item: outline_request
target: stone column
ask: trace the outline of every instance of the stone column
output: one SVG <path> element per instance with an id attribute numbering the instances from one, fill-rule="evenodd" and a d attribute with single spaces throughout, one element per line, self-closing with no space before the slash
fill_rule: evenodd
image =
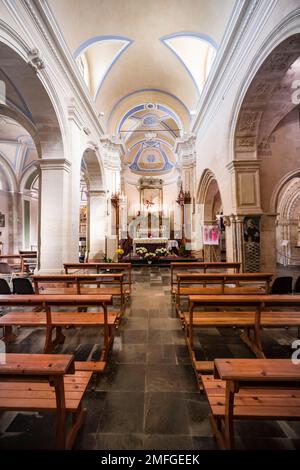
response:
<path id="1" fill-rule="evenodd" d="M 103 260 L 105 253 L 105 235 L 107 231 L 106 199 L 106 192 L 103 190 L 90 190 L 88 193 L 88 214 L 89 228 L 88 226 L 89 234 L 89 259 Z"/>
<path id="2" fill-rule="evenodd" d="M 10 249 L 7 253 L 18 253 L 19 250 L 23 248 L 23 217 L 22 198 L 22 194 L 19 192 L 14 192 L 12 195 L 12 207 L 13 205 L 12 214 L 12 227 L 13 229 L 11 235 L 9 232 L 9 239 Z"/>
<path id="3" fill-rule="evenodd" d="M 178 157 L 177 169 L 180 171 L 181 179 L 180 185 L 182 188 L 184 193 L 189 195 L 189 201 L 184 208 L 185 212 L 185 228 L 188 245 L 187 249 L 192 250 L 195 256 L 199 256 L 199 236 L 195 233 L 200 227 L 199 223 L 195 223 L 198 218 L 195 208 L 196 204 L 195 198 L 196 190 L 196 158 L 195 145 L 196 137 L 192 134 L 187 134 L 180 138 L 177 139 L 175 145 L 174 150 Z"/>
<path id="4" fill-rule="evenodd" d="M 228 220 L 225 225 L 226 227 L 226 243 L 227 261 L 240 262 L 242 265 L 242 272 L 244 267 L 243 246 L 243 225 L 244 217 L 232 214 L 227 218 Z"/>
<path id="5" fill-rule="evenodd" d="M 107 255 L 109 258 L 113 258 L 117 245 L 115 217 L 115 210 L 112 206 L 111 199 L 112 194 L 119 193 L 121 192 L 121 185 L 123 181 L 123 188 L 124 186 L 124 182 L 121 177 L 121 167 L 122 163 L 121 159 L 125 152 L 125 147 L 123 141 L 112 135 L 106 135 L 101 138 L 101 142 L 103 146 L 102 150 L 103 150 L 106 187 L 107 189 L 106 195 L 107 213 L 107 229 L 106 233 Z"/>
<path id="6" fill-rule="evenodd" d="M 242 216 L 236 216 L 236 222 L 235 226 L 236 232 L 236 254 L 237 256 L 236 261 L 241 263 L 241 267 L 242 267 L 241 271 L 243 272 L 245 270 L 244 253 L 243 246 L 244 242 L 243 229 L 244 217 Z"/>
<path id="7" fill-rule="evenodd" d="M 69 240 L 70 234 L 69 226 L 70 192 L 70 177 L 71 165 L 69 161 L 65 159 L 43 159 L 38 162 L 40 169 L 40 186 L 39 209 L 40 213 L 39 220 L 39 273 L 57 273 L 62 272 L 64 262 L 74 258 L 75 253 L 71 253 Z"/>
<path id="8" fill-rule="evenodd" d="M 260 239 L 261 251 L 261 272 L 276 272 L 276 261 L 277 257 L 276 248 L 276 220 L 277 214 L 263 214 L 261 217 Z"/>

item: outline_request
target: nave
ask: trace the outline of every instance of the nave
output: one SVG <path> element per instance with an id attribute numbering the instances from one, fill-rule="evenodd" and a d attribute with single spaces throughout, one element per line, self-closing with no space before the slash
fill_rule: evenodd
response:
<path id="1" fill-rule="evenodd" d="M 206 396 L 200 392 L 191 362 L 184 334 L 170 295 L 170 273 L 168 268 L 142 267 L 133 269 L 133 289 L 131 302 L 127 307 L 116 332 L 106 371 L 100 377 L 95 391 L 89 389 L 85 396 L 84 401 L 88 414 L 75 442 L 74 449 L 148 449 L 176 449 L 217 450 L 208 417 L 210 412 Z M 0 449 L 28 449 L 55 448 L 55 417 L 53 413 L 4 412 L 0 419 Z M 236 449 L 298 449 L 300 445 L 300 434 L 299 421 L 248 420 L 235 422 Z M 194 345 L 199 356 L 209 361 L 217 357 L 255 358 L 255 356 L 240 339 L 236 328 L 205 328 L 197 331 Z M 84 361 L 98 358 L 103 338 L 92 328 L 65 329 L 66 339 L 64 345 L 56 347 L 55 353 L 75 354 L 75 361 Z M 297 335 L 296 328 L 288 329 L 269 329 L 262 334 L 266 358 L 289 358 L 291 354 L 291 342 Z M 39 353 L 43 348 L 45 333 L 43 329 L 26 329 L 19 331 L 17 340 L 9 345 L 7 352 L 24 353 Z M 296 281 L 299 270 L 279 268 L 278 276 L 292 275 Z"/>

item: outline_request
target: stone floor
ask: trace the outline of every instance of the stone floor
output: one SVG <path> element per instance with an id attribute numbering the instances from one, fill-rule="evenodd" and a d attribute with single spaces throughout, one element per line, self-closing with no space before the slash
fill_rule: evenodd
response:
<path id="1" fill-rule="evenodd" d="M 135 269 L 132 301 L 125 314 L 116 335 L 107 371 L 99 381 L 96 391 L 87 391 L 85 402 L 89 414 L 75 444 L 75 449 L 145 449 L 149 450 L 174 449 L 216 449 L 208 419 L 209 409 L 205 396 L 199 393 L 185 343 L 184 335 L 171 303 L 168 268 L 141 267 Z M 0 449 L 31 448 L 53 448 L 54 418 L 52 414 L 4 412 L 0 417 Z M 247 421 L 236 423 L 237 447 L 241 449 L 300 449 L 300 422 Z M 197 333 L 196 340 L 197 354 L 208 359 L 218 357 L 252 357 L 251 353 L 241 341 L 236 329 L 210 328 Z M 66 329 L 67 338 L 59 352 L 74 352 L 78 361 L 98 356 L 102 337 L 92 329 Z M 291 357 L 291 341 L 296 338 L 296 330 L 269 330 L 263 334 L 263 342 L 267 357 Z M 9 347 L 10 352 L 41 352 L 44 334 L 42 329 L 24 330 L 19 331 L 18 341 Z M 300 274 L 297 269 L 293 274 Z"/>

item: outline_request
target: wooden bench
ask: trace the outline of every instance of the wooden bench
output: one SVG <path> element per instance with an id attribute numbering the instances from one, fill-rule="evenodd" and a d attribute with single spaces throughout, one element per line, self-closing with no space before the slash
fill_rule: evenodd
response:
<path id="1" fill-rule="evenodd" d="M 18 307 L 19 306 L 24 307 L 39 306 L 41 311 L 22 312 L 12 311 L 4 315 L 0 319 L 0 327 L 4 327 L 4 339 L 7 343 L 13 341 L 16 337 L 13 333 L 13 326 L 30 327 L 46 327 L 46 333 L 44 349 L 44 353 L 48 353 L 52 352 L 55 346 L 64 342 L 65 338 L 61 331 L 63 327 L 73 326 L 77 327 L 88 326 L 104 327 L 104 343 L 99 361 L 76 362 L 77 369 L 91 371 L 95 374 L 94 378 L 97 379 L 96 374 L 104 371 L 106 364 L 108 353 L 113 340 L 113 330 L 117 320 L 117 313 L 107 311 L 107 305 L 111 303 L 112 297 L 108 295 L 12 295 L 8 296 L 4 295 L 0 295 L 0 306 Z M 102 312 L 56 312 L 51 310 L 53 306 L 58 307 L 83 306 L 100 307 Z M 55 337 L 53 340 L 53 333 L 55 330 Z"/>
<path id="2" fill-rule="evenodd" d="M 43 293 L 48 295 L 81 294 L 90 295 L 94 294 L 99 295 L 110 295 L 114 297 L 119 297 L 121 306 L 120 311 L 120 315 L 125 310 L 125 303 L 124 274 L 120 273 L 80 274 L 76 273 L 74 274 L 42 275 L 36 275 L 32 276 L 35 292 L 37 294 Z M 83 286 L 89 286 L 92 284 L 96 284 L 97 288 L 85 287 Z M 50 287 L 52 284 L 57 284 L 61 286 Z"/>
<path id="3" fill-rule="evenodd" d="M 273 277 L 273 273 L 237 273 L 233 274 L 229 273 L 208 273 L 204 274 L 194 273 L 178 273 L 177 276 L 176 299 L 176 310 L 183 322 L 184 322 L 184 316 L 182 315 L 181 300 L 182 297 L 192 295 L 205 295 L 244 294 L 267 294 L 270 290 L 270 284 Z"/>
<path id="4" fill-rule="evenodd" d="M 123 283 L 125 287 L 125 296 L 130 297 L 132 290 L 132 266 L 130 262 L 126 263 L 122 262 L 115 263 L 93 262 L 88 262 L 86 263 L 64 263 L 65 274 L 70 274 L 70 270 L 77 272 L 80 271 L 91 271 L 95 270 L 97 275 L 103 272 L 110 273 L 117 272 L 123 272 L 124 276 Z"/>
<path id="5" fill-rule="evenodd" d="M 4 359 L 0 363 L 0 411 L 30 411 L 47 412 L 51 411 L 56 413 L 56 445 L 58 449 L 71 449 L 77 434 L 85 418 L 86 410 L 82 408 L 82 400 L 92 375 L 89 371 L 75 371 L 73 355 L 9 354 L 5 354 Z M 71 429 L 67 433 L 67 420 L 69 414 L 72 418 Z"/>
<path id="6" fill-rule="evenodd" d="M 187 272 L 195 269 L 204 273 L 210 270 L 217 270 L 217 272 L 224 270 L 227 272 L 232 269 L 234 273 L 240 273 L 241 263 L 237 262 L 172 262 L 170 263 L 171 281 L 171 294 L 175 296 L 176 294 L 176 289 L 175 287 L 177 283 L 176 273 L 179 271 L 182 272 Z"/>
<path id="7" fill-rule="evenodd" d="M 37 252 L 35 251 L 19 251 L 20 256 L 21 260 L 21 272 L 30 272 L 31 270 L 32 269 L 36 267 L 37 263 Z"/>
<path id="8" fill-rule="evenodd" d="M 234 434 L 234 419 L 296 420 L 300 420 L 300 365 L 294 365 L 290 359 L 215 359 L 215 376 L 203 376 L 203 385 L 211 410 L 210 420 L 213 432 L 218 444 L 221 449 L 234 449 L 235 445 Z"/>
<path id="9" fill-rule="evenodd" d="M 202 372 L 212 370 L 214 364 L 210 361 L 197 361 L 195 355 L 193 342 L 194 328 L 225 327 L 237 327 L 242 329 L 241 338 L 258 358 L 263 358 L 265 357 L 261 340 L 261 328 L 288 327 L 297 327 L 299 335 L 300 321 L 300 295 L 223 295 L 209 296 L 201 295 L 199 296 L 193 295 L 189 297 L 189 312 L 184 314 L 184 318 L 186 327 L 186 338 L 191 357 L 198 379 L 201 379 Z M 222 311 L 194 311 L 197 306 L 202 308 L 209 307 L 215 308 L 222 307 L 230 310 Z M 248 310 L 234 311 L 232 309 L 242 307 Z M 280 308 L 284 311 L 274 311 Z"/>

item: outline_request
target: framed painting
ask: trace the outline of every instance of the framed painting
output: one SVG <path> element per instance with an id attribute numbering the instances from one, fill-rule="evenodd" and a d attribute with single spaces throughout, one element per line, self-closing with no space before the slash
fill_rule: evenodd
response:
<path id="1" fill-rule="evenodd" d="M 217 224 L 213 224 L 209 225 L 204 225 L 203 228 L 203 244 L 206 245 L 219 245 L 220 239 L 220 232 L 219 228 Z"/>

